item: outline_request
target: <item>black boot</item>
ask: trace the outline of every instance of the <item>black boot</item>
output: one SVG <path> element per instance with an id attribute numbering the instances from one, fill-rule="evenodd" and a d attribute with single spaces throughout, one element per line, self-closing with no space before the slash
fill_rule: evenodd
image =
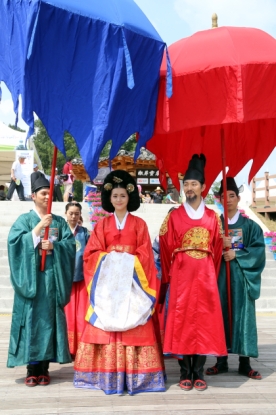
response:
<path id="1" fill-rule="evenodd" d="M 207 368 L 206 373 L 208 375 L 215 375 L 228 372 L 228 356 L 217 357 L 217 362 L 214 367 Z"/>
<path id="2" fill-rule="evenodd" d="M 238 370 L 239 374 L 246 376 L 252 379 L 261 380 L 262 378 L 261 374 L 257 371 L 254 371 L 251 366 L 250 363 L 250 358 L 246 356 L 239 356 L 239 368 Z"/>
<path id="3" fill-rule="evenodd" d="M 180 366 L 180 380 L 179 385 L 183 390 L 188 391 L 192 389 L 192 373 L 191 360 L 191 356 L 189 355 L 184 355 L 182 360 L 179 359 L 178 362 Z"/>
<path id="4" fill-rule="evenodd" d="M 32 387 L 37 385 L 38 383 L 37 379 L 38 377 L 39 364 L 28 364 L 27 367 L 27 374 L 25 380 L 25 385 L 29 387 Z"/>
<path id="5" fill-rule="evenodd" d="M 204 365 L 206 361 L 206 356 L 204 355 L 193 355 L 193 363 L 192 367 L 193 375 L 193 385 L 197 390 L 202 391 L 206 389 L 207 389 L 207 385 L 205 381 L 204 380 Z"/>
<path id="6" fill-rule="evenodd" d="M 42 361 L 39 366 L 40 368 L 39 375 L 37 379 L 38 386 L 39 385 L 45 386 L 48 385 L 50 382 L 50 378 L 48 368 L 49 370 L 49 361 Z"/>

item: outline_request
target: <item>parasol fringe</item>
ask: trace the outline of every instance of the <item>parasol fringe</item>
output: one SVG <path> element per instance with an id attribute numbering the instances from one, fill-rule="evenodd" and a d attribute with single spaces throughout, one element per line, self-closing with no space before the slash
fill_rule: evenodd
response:
<path id="1" fill-rule="evenodd" d="M 133 73 L 132 64 L 130 55 L 126 40 L 125 35 L 123 28 L 121 30 L 123 43 L 125 60 L 126 65 L 127 79 L 127 84 L 129 89 L 133 89 L 135 85 Z"/>
<path id="2" fill-rule="evenodd" d="M 172 68 L 170 60 L 170 58 L 167 45 L 165 45 L 166 57 L 167 68 L 166 81 L 166 96 L 170 99 L 173 94 L 173 89 L 172 72 Z"/>
<path id="3" fill-rule="evenodd" d="M 36 16 L 30 39 L 30 40 L 27 51 L 27 59 L 29 59 L 32 54 L 33 45 L 34 39 L 35 34 L 38 20 L 39 16 L 41 1 L 40 3 L 39 1 L 38 6 L 36 13 Z"/>

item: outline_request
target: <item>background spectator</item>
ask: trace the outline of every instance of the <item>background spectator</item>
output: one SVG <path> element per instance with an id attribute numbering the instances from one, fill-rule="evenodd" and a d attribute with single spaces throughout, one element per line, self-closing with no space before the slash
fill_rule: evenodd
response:
<path id="1" fill-rule="evenodd" d="M 62 202 L 63 200 L 61 189 L 63 182 L 58 173 L 58 168 L 55 168 L 55 172 L 54 187 L 54 193 L 53 200 L 55 201 Z"/>
<path id="2" fill-rule="evenodd" d="M 142 197 L 143 204 L 144 203 L 152 203 L 152 200 L 149 192 L 146 191 L 145 194 L 146 195 Z"/>
<path id="3" fill-rule="evenodd" d="M 23 174 L 22 172 L 21 165 L 25 163 L 24 162 L 26 157 L 23 155 L 18 157 L 18 161 L 17 159 L 12 165 L 11 170 L 11 182 L 8 191 L 7 196 L 7 200 L 11 200 L 12 197 L 15 189 L 17 190 L 18 196 L 21 201 L 25 201 L 24 192 L 24 187 L 22 183 Z"/>
<path id="4" fill-rule="evenodd" d="M 70 194 L 72 194 L 73 185 L 74 179 L 73 167 L 71 162 L 72 158 L 68 158 L 67 161 L 63 167 L 63 174 L 69 175 L 67 180 L 64 180 L 64 191 L 63 200 L 64 202 L 68 202 L 69 200 Z"/>
<path id="5" fill-rule="evenodd" d="M 2 184 L 0 187 L 0 201 L 4 200 L 6 199 L 5 188 Z"/>
<path id="6" fill-rule="evenodd" d="M 141 185 L 137 185 L 138 190 L 139 194 L 140 202 L 144 201 L 143 200 L 142 187 Z"/>
<path id="7" fill-rule="evenodd" d="M 152 196 L 153 203 L 160 204 L 161 204 L 163 200 L 163 195 L 162 197 L 163 190 L 159 186 L 154 190 L 155 191 L 151 193 L 151 198 Z"/>
<path id="8" fill-rule="evenodd" d="M 171 196 L 172 196 L 172 192 L 173 194 L 172 190 L 169 190 L 165 198 L 165 203 L 170 204 L 178 204 L 178 202 L 174 201 Z"/>

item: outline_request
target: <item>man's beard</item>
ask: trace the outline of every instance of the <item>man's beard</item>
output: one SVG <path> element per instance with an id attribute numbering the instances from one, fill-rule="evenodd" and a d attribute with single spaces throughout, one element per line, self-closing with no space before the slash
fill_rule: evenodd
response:
<path id="1" fill-rule="evenodd" d="M 198 196 L 194 193 L 190 194 L 186 194 L 185 197 L 186 195 L 186 202 L 189 203 L 194 203 L 192 202 L 196 201 L 197 197 Z"/>

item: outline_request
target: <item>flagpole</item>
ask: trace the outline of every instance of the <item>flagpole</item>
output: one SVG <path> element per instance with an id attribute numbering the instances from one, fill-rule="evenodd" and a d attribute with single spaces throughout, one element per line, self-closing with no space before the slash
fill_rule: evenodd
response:
<path id="1" fill-rule="evenodd" d="M 47 214 L 51 214 L 53 197 L 54 188 L 55 172 L 56 163 L 57 157 L 57 153 L 58 149 L 55 145 L 54 149 L 52 166 L 50 182 L 50 190 L 48 203 L 47 208 Z M 46 250 L 42 250 L 42 256 L 40 270 L 44 272 L 45 267 L 46 255 Z M 44 240 L 48 240 L 49 232 L 49 226 L 45 228 Z"/>
<path id="2" fill-rule="evenodd" d="M 224 233 L 227 238 L 229 234 L 228 225 L 228 221 L 227 198 L 227 192 L 226 169 L 226 162 L 225 139 L 224 130 L 222 126 L 221 131 L 221 140 L 222 162 L 222 168 L 223 182 L 224 204 L 223 202 L 224 208 Z M 225 261 L 226 269 L 227 294 L 228 312 L 229 329 L 230 341 L 232 344 L 232 311 L 231 288 L 231 284 L 230 265 L 230 261 Z M 230 248 L 225 248 L 226 252 Z"/>

